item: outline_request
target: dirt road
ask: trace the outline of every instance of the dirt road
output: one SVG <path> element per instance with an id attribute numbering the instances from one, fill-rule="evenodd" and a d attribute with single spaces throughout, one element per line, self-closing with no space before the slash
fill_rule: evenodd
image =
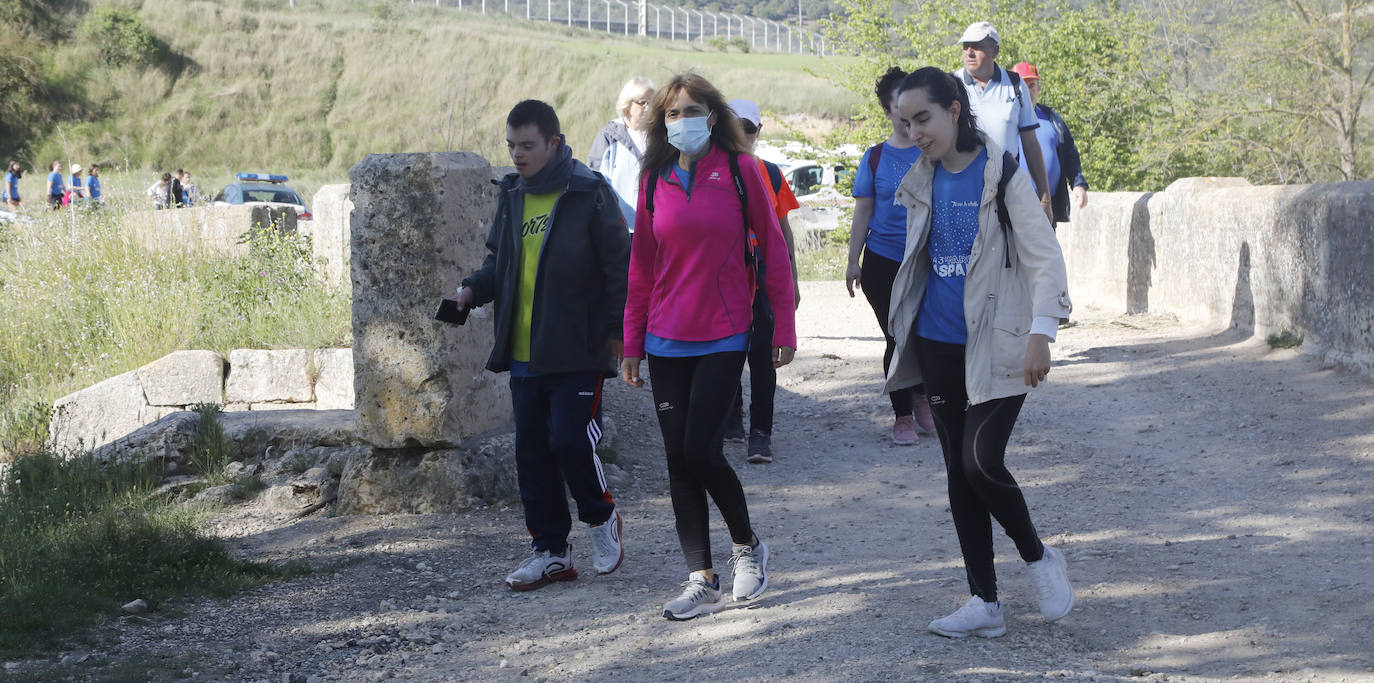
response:
<path id="1" fill-rule="evenodd" d="M 1030 581 L 1006 536 L 998 536 L 999 574 L 1009 633 L 997 640 L 952 641 L 926 633 L 925 624 L 959 606 L 968 594 L 945 493 L 939 446 L 931 437 L 910 448 L 889 446 L 890 412 L 880 389 L 881 340 L 865 301 L 848 299 L 840 283 L 804 283 L 798 360 L 780 373 L 774 464 L 749 466 L 738 443 L 727 448 L 744 482 L 756 528 L 772 549 L 769 592 L 753 605 L 677 624 L 658 616 L 687 574 L 673 530 L 661 449 L 648 391 L 608 384 L 608 411 L 617 421 L 621 462 L 626 472 L 614 489 L 625 518 L 626 562 L 613 576 L 592 576 L 582 531 L 572 537 L 583 579 L 519 595 L 504 589 L 501 579 L 526 553 L 519 505 L 450 516 L 309 519 L 286 527 L 236 527 L 235 547 L 255 557 L 351 560 L 336 569 L 236 597 L 177 606 L 186 616 L 114 627 L 106 650 L 185 653 L 200 680 L 900 680 L 1149 679 L 1374 680 L 1374 384 L 1288 351 L 1155 317 L 1076 312 L 1077 326 L 1062 330 L 1048 387 L 1031 394 L 1012 440 L 1007 462 L 1025 490 L 1034 521 L 1046 539 L 1064 549 L 1079 601 L 1072 615 L 1052 625 L 1041 621 Z M 718 567 L 725 568 L 728 538 L 717 514 L 713 532 Z"/>

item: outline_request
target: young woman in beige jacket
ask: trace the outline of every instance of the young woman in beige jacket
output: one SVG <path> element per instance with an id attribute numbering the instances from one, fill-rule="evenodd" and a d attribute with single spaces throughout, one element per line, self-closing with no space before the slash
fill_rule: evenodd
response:
<path id="1" fill-rule="evenodd" d="M 907 208 L 908 231 L 904 257 L 894 281 L 889 322 L 898 344 L 885 388 L 890 392 L 924 382 L 947 467 L 949 498 L 972 596 L 959 610 L 929 623 L 930 631 L 950 637 L 996 637 L 1005 633 L 1004 617 L 997 596 L 991 520 L 995 518 L 1015 543 L 1039 590 L 1041 614 L 1050 621 L 1064 617 L 1074 605 L 1062 553 L 1041 543 L 1018 485 L 1004 464 L 1006 445 L 1027 392 L 1044 380 L 1050 368 L 1049 345 L 1070 310 L 1062 253 L 1027 174 L 978 132 L 963 84 L 937 68 L 923 68 L 907 76 L 898 89 L 897 114 L 923 155 L 899 185 L 895 199 Z M 1012 221 L 1008 230 L 998 221 L 998 183 L 1006 172 L 1013 173 L 1005 187 L 1005 203 Z"/>

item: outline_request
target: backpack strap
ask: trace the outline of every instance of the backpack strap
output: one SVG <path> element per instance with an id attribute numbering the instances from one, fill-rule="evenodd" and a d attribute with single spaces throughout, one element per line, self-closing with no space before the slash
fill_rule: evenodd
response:
<path id="1" fill-rule="evenodd" d="M 750 222 L 747 195 L 740 170 L 738 153 L 732 152 L 728 154 L 731 176 L 735 186 L 743 215 L 746 234 L 745 248 L 745 260 L 746 266 L 756 266 L 757 236 Z"/>
<path id="2" fill-rule="evenodd" d="M 645 191 L 645 196 L 646 208 L 651 218 L 654 213 L 654 192 L 659 180 L 659 172 L 651 172 L 650 178 L 646 184 Z"/>
<path id="3" fill-rule="evenodd" d="M 883 143 L 879 142 L 868 149 L 868 166 L 872 175 L 876 178 L 883 147 Z"/>
<path id="4" fill-rule="evenodd" d="M 1010 82 L 1014 88 L 1015 96 L 1019 107 L 1024 107 L 1024 102 L 1022 96 L 1021 84 L 1022 80 L 1019 74 L 1014 71 L 1008 70 L 1003 70 L 1008 74 Z"/>
<path id="5" fill-rule="evenodd" d="M 1004 250 L 1005 264 L 1006 269 L 1011 267 L 1010 256 L 1012 223 L 1010 213 L 1006 203 L 1006 191 L 1010 181 L 1019 166 L 1019 162 L 1008 152 L 1004 152 L 1002 162 L 1002 171 L 996 189 L 996 202 L 999 222 L 1004 235 L 1004 241 L 1006 245 Z"/>
<path id="6" fill-rule="evenodd" d="M 766 169 L 770 183 L 773 189 L 774 194 L 780 193 L 783 182 L 783 178 L 781 170 L 777 165 L 765 160 L 760 160 Z"/>

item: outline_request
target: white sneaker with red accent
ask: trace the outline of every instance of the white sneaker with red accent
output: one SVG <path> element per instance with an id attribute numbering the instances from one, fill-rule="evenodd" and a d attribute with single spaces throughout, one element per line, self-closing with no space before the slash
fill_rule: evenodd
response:
<path id="1" fill-rule="evenodd" d="M 614 572 L 620 565 L 623 560 L 624 551 L 621 536 L 623 524 L 617 507 L 605 523 L 588 527 L 595 555 L 593 559 L 593 567 L 598 574 L 608 574 Z"/>
<path id="2" fill-rule="evenodd" d="M 505 582 L 512 590 L 519 591 L 532 590 L 556 581 L 571 581 L 578 578 L 578 572 L 573 566 L 571 558 L 571 548 L 570 544 L 563 555 L 554 555 L 549 551 L 535 551 L 514 571 L 506 577 Z"/>

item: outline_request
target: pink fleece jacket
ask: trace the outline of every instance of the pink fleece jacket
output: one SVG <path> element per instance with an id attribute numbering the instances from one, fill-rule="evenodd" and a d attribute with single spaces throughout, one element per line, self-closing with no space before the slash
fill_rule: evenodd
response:
<path id="1" fill-rule="evenodd" d="M 730 172 L 728 154 L 715 147 L 697 163 L 690 200 L 675 176 L 666 179 L 653 175 L 647 179 L 659 182 L 654 193 L 655 212 L 650 216 L 645 205 L 645 186 L 641 182 L 630 261 L 624 325 L 624 356 L 643 357 L 646 331 L 662 338 L 684 341 L 712 341 L 749 331 L 752 320 L 753 270 L 745 266 L 744 247 L 746 236 L 740 202 Z M 757 163 L 750 155 L 740 155 L 739 164 L 747 198 L 750 220 L 758 240 L 757 253 L 766 265 L 764 286 L 776 321 L 772 346 L 796 347 L 793 282 L 787 248 Z"/>

